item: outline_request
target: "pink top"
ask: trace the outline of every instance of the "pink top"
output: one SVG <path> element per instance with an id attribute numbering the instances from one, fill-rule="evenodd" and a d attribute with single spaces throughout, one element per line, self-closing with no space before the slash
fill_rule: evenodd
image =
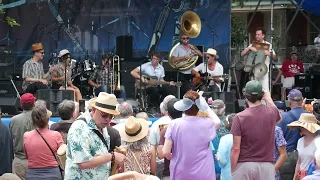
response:
<path id="1" fill-rule="evenodd" d="M 59 166 L 55 158 L 49 148 L 41 137 L 36 130 L 33 130 L 28 132 L 24 133 L 24 148 L 25 154 L 28 160 L 28 168 L 38 168 L 55 167 Z M 63 143 L 63 139 L 60 133 L 56 131 L 54 131 L 47 129 L 38 129 L 40 133 L 47 142 L 55 154 L 57 150 Z"/>

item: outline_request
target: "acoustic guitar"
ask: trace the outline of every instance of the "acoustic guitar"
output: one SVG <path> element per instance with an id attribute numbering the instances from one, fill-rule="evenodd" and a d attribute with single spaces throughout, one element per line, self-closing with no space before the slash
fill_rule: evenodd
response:
<path id="1" fill-rule="evenodd" d="M 216 76 L 211 76 L 211 75 L 207 73 L 203 73 L 199 72 L 200 76 L 201 77 L 195 77 L 194 75 L 193 80 L 193 86 L 194 88 L 192 89 L 198 89 L 201 85 L 205 85 L 205 82 L 208 78 L 208 84 L 210 80 L 214 80 L 216 78 L 223 78 L 228 79 L 229 77 L 229 75 L 227 74 Z"/>
<path id="2" fill-rule="evenodd" d="M 148 81 L 146 82 L 141 82 L 140 79 L 136 79 L 135 86 L 138 89 L 145 89 L 151 87 L 155 87 L 159 85 L 168 85 L 171 83 L 167 81 L 160 81 L 155 77 L 151 77 L 143 75 L 142 77 L 146 80 Z M 180 82 L 174 82 L 174 85 L 176 86 L 180 86 L 183 84 Z"/>

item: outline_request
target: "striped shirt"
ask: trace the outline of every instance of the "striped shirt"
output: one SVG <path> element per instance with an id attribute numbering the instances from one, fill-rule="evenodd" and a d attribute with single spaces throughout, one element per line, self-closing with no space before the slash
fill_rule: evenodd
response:
<path id="1" fill-rule="evenodd" d="M 43 63 L 40 61 L 38 62 L 34 61 L 31 57 L 31 59 L 25 62 L 23 66 L 23 70 L 22 77 L 24 80 L 22 87 L 23 90 L 26 90 L 28 85 L 29 85 L 35 82 L 26 82 L 25 79 L 26 78 L 43 79 L 44 75 Z"/>
<path id="2" fill-rule="evenodd" d="M 57 63 L 59 64 L 55 65 L 52 71 L 51 76 L 56 78 L 63 77 L 64 77 L 65 72 L 64 67 L 65 66 L 61 63 Z M 69 67 L 67 67 L 67 81 L 70 81 L 71 79 L 71 75 L 70 73 L 71 71 Z M 63 85 L 65 84 L 63 79 L 62 81 L 55 82 L 53 83 Z"/>

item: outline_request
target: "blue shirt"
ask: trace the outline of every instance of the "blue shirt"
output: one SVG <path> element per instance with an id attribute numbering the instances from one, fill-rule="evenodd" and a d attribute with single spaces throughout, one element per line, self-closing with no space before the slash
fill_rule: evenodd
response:
<path id="1" fill-rule="evenodd" d="M 221 167 L 221 172 L 220 179 L 223 180 L 231 180 L 231 163 L 230 158 L 231 154 L 231 150 L 233 143 L 233 135 L 231 134 L 227 134 L 220 139 L 220 142 L 217 154 L 219 166 Z"/>
<path id="2" fill-rule="evenodd" d="M 305 113 L 304 109 L 300 108 L 294 108 L 287 112 L 283 112 L 281 113 L 282 117 L 282 120 L 278 125 L 282 130 L 284 136 L 287 143 L 287 144 L 286 148 L 287 152 L 291 152 L 295 150 L 296 150 L 298 141 L 301 136 L 300 135 L 300 129 L 298 128 L 292 131 L 286 126 L 292 122 L 297 121 L 302 113 Z M 292 113 L 295 118 L 294 120 L 290 115 L 289 112 L 293 112 Z"/>
<path id="3" fill-rule="evenodd" d="M 141 68 L 142 75 L 146 75 L 150 77 L 157 77 L 159 81 L 160 77 L 161 78 L 165 77 L 165 74 L 164 69 L 162 65 L 158 64 L 158 65 L 155 69 L 152 65 L 151 62 L 148 62 L 141 65 Z M 140 71 L 140 66 L 138 67 L 137 67 Z"/>

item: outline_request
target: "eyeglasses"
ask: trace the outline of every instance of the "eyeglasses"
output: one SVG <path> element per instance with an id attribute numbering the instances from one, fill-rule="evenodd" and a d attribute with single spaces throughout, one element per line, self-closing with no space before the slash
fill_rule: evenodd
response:
<path id="1" fill-rule="evenodd" d="M 189 40 L 189 37 L 185 37 L 187 38 L 181 38 L 184 40 Z"/>
<path id="2" fill-rule="evenodd" d="M 114 115 L 102 112 L 103 111 L 98 110 L 100 114 L 103 119 L 108 119 L 106 118 L 110 119 L 113 119 L 114 117 Z"/>

